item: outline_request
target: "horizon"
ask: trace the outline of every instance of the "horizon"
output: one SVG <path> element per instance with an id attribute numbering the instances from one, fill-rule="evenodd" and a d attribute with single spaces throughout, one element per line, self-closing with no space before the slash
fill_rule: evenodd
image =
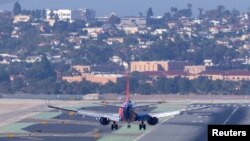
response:
<path id="1" fill-rule="evenodd" d="M 19 1 L 23 9 L 33 10 L 36 9 L 77 9 L 86 8 L 95 9 L 97 16 L 103 16 L 108 15 L 113 12 L 120 16 L 133 16 L 138 15 L 139 12 L 143 13 L 144 15 L 149 7 L 152 7 L 155 15 L 162 15 L 166 12 L 169 12 L 171 7 L 176 7 L 180 9 L 186 8 L 188 3 L 192 4 L 193 15 L 198 15 L 198 8 L 202 8 L 205 10 L 215 9 L 219 5 L 223 5 L 227 9 L 231 10 L 235 8 L 236 9 L 242 12 L 247 12 L 250 8 L 250 1 L 240 0 L 237 1 L 233 0 L 205 0 L 201 1 L 197 0 L 176 0 L 178 1 L 172 0 L 157 0 L 151 1 L 139 0 L 135 1 L 129 0 L 124 1 L 120 0 L 102 0 L 104 1 L 94 0 L 90 1 L 84 0 L 74 0 L 74 2 L 68 3 L 68 0 L 53 0 L 54 5 L 50 4 L 50 0 L 37 1 L 31 0 L 0 0 L 0 10 L 7 10 L 12 11 L 14 3 L 17 1 Z M 129 6 L 129 10 L 125 9 Z M 96 5 L 97 1 L 100 4 Z M 143 1 L 143 6 L 142 4 Z"/>

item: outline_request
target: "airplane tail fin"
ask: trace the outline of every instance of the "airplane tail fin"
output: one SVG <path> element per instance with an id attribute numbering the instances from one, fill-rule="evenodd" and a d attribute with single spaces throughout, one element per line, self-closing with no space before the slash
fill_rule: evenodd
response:
<path id="1" fill-rule="evenodd" d="M 127 71 L 126 76 L 126 102 L 129 102 L 130 98 L 129 89 L 129 75 Z"/>

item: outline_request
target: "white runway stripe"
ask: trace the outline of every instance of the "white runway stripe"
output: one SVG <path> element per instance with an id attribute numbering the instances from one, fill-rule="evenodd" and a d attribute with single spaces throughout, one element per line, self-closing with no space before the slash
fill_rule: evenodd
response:
<path id="1" fill-rule="evenodd" d="M 232 113 L 230 115 L 225 121 L 223 124 L 223 125 L 227 124 L 230 119 L 235 113 L 238 109 L 240 107 L 236 107 Z"/>

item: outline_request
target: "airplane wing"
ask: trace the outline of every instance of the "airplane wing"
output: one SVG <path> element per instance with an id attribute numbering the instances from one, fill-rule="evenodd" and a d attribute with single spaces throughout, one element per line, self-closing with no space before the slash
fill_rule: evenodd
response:
<path id="1" fill-rule="evenodd" d="M 102 118 L 107 118 L 112 121 L 117 121 L 117 123 L 120 119 L 118 114 L 112 113 L 99 112 L 95 111 L 87 110 L 72 110 L 59 107 L 48 105 L 49 108 L 51 108 L 60 110 L 68 112 L 73 112 L 80 115 L 93 117 L 95 118 L 99 118 L 104 117 Z"/>
<path id="2" fill-rule="evenodd" d="M 148 113 L 149 116 L 154 117 L 161 118 L 170 116 L 174 116 L 179 114 L 183 112 L 186 112 L 196 110 L 205 109 L 210 107 L 206 106 L 203 106 L 201 107 L 197 107 L 191 108 L 180 110 L 170 112 L 156 113 Z"/>
<path id="3" fill-rule="evenodd" d="M 114 107 L 119 108 L 124 108 L 120 105 L 107 103 L 95 103 L 93 104 L 104 106 Z"/>
<path id="4" fill-rule="evenodd" d="M 102 117 L 107 118 L 112 121 L 117 121 L 117 123 L 120 119 L 118 114 L 112 113 L 99 112 L 95 111 L 84 110 L 80 110 L 76 112 L 81 115 L 89 116 L 97 118 L 101 118 Z"/>
<path id="5" fill-rule="evenodd" d="M 132 107 L 135 109 L 140 108 L 144 108 L 157 105 L 160 104 L 164 103 L 160 101 L 158 102 L 136 102 L 134 106 Z M 105 106 L 115 107 L 119 108 L 123 108 L 121 101 L 118 106 L 118 103 L 117 105 L 118 102 L 112 103 L 102 102 L 100 103 L 93 103 L 95 104 Z M 151 103 L 149 104 L 145 104 L 146 103 Z M 143 103 L 143 104 L 139 104 L 139 103 Z M 138 104 L 140 105 L 135 105 Z"/>

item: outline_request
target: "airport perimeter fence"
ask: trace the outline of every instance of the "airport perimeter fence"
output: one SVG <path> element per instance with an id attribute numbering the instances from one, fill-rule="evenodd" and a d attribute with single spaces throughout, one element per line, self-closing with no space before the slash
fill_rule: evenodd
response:
<path id="1" fill-rule="evenodd" d="M 11 99 L 37 99 L 52 100 L 81 100 L 83 99 L 83 95 L 56 95 L 40 94 L 0 94 L 0 98 Z"/>

